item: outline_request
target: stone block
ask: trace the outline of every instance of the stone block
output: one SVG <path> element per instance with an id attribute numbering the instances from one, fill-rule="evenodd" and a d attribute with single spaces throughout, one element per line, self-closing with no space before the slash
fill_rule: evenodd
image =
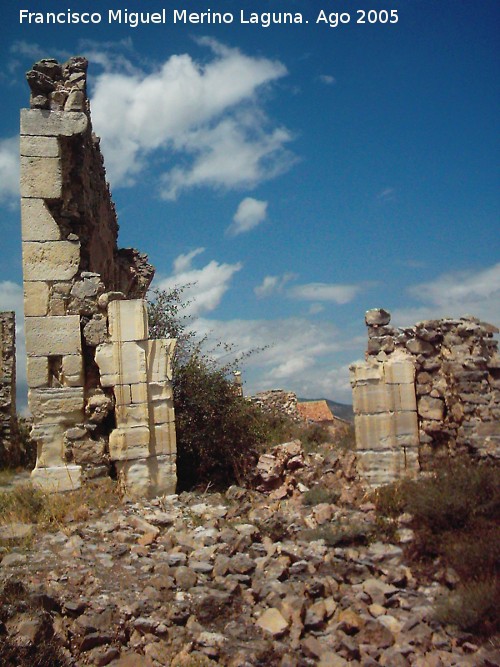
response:
<path id="1" fill-rule="evenodd" d="M 445 406 L 443 399 L 435 398 L 428 396 L 423 396 L 419 398 L 418 407 L 418 414 L 424 419 L 441 421 L 443 419 Z"/>
<path id="2" fill-rule="evenodd" d="M 129 405 L 132 401 L 131 393 L 131 389 L 130 385 L 115 385 L 114 388 L 115 401 L 116 405 Z"/>
<path id="3" fill-rule="evenodd" d="M 154 425 L 151 429 L 151 453 L 155 455 L 165 455 L 167 454 L 172 455 L 176 454 L 176 438 L 175 423 L 173 422 Z"/>
<path id="4" fill-rule="evenodd" d="M 28 356 L 59 356 L 81 354 L 82 348 L 81 344 L 80 319 L 78 315 L 55 317 L 28 317 L 25 321 L 26 347 Z"/>
<path id="5" fill-rule="evenodd" d="M 64 457 L 65 449 L 65 441 L 64 436 L 67 425 L 60 423 L 54 424 L 35 424 L 31 430 L 31 438 L 37 443 L 37 467 L 43 467 L 60 466 L 65 465 Z"/>
<path id="6" fill-rule="evenodd" d="M 173 392 L 171 383 L 167 381 L 163 382 L 151 382 L 148 384 L 149 394 L 149 398 L 151 401 L 166 400 L 171 400 L 173 397 Z"/>
<path id="7" fill-rule="evenodd" d="M 62 241 L 32 242 L 26 241 L 22 243 L 24 281 L 58 281 L 69 280 L 75 276 L 78 270 L 80 262 L 80 242 Z"/>
<path id="8" fill-rule="evenodd" d="M 84 387 L 83 361 L 81 355 L 65 355 L 62 359 L 62 363 L 63 385 L 70 387 Z"/>
<path id="9" fill-rule="evenodd" d="M 382 364 L 384 373 L 385 382 L 388 384 L 413 384 L 415 380 L 415 367 L 412 361 L 408 360 L 401 360 L 390 360 Z"/>
<path id="10" fill-rule="evenodd" d="M 401 411 L 416 411 L 417 404 L 416 401 L 416 393 L 414 384 L 391 384 L 385 385 L 390 394 L 390 399 L 391 410 L 398 412 Z"/>
<path id="11" fill-rule="evenodd" d="M 401 448 L 400 449 L 381 452 L 359 452 L 357 455 L 357 465 L 360 475 L 372 486 L 378 486 L 388 484 L 404 477 L 412 477 L 419 471 L 418 460 L 418 449 Z"/>
<path id="12" fill-rule="evenodd" d="M 111 460 L 126 460 L 149 457 L 150 452 L 149 446 L 150 444 L 150 431 L 148 427 L 144 426 L 139 426 L 135 427 L 119 427 L 111 432 L 109 439 L 109 451 Z"/>
<path id="13" fill-rule="evenodd" d="M 363 383 L 367 381 L 377 381 L 382 379 L 383 375 L 383 369 L 382 364 L 371 364 L 363 362 L 353 364 L 350 368 L 351 374 L 351 383 L 355 384 L 359 383 Z"/>
<path id="14" fill-rule="evenodd" d="M 20 155 L 30 157 L 49 157 L 56 158 L 60 156 L 60 150 L 59 143 L 56 137 L 34 136 L 25 135 L 20 137 Z"/>
<path id="15" fill-rule="evenodd" d="M 149 424 L 149 407 L 147 403 L 138 403 L 134 404 L 125 404 L 117 405 L 115 411 L 117 423 L 118 427 L 133 427 L 142 425 L 147 427 Z"/>
<path id="16" fill-rule="evenodd" d="M 73 465 L 63 465 L 65 466 L 43 467 L 36 467 L 31 474 L 31 480 L 33 485 L 45 492 L 49 493 L 71 491 L 80 488 L 81 484 L 81 466 Z"/>
<path id="17" fill-rule="evenodd" d="M 148 341 L 147 348 L 148 382 L 162 382 L 166 380 L 172 380 L 172 359 L 176 343 L 176 339 L 157 339 Z"/>
<path id="18" fill-rule="evenodd" d="M 21 109 L 21 135 L 58 136 L 71 136 L 82 133 L 88 128 L 88 119 L 85 113 L 81 112 L 72 112 L 52 111 L 36 109 Z"/>
<path id="19" fill-rule="evenodd" d="M 21 157 L 20 193 L 22 197 L 32 198 L 30 197 L 49 199 L 60 199 L 62 195 L 62 179 L 61 162 L 59 158 L 32 157 Z"/>
<path id="20" fill-rule="evenodd" d="M 175 457 L 167 456 L 162 456 L 156 457 L 152 457 L 130 461 L 117 461 L 116 466 L 119 478 L 125 487 L 127 495 L 131 497 L 147 497 L 151 498 L 160 495 L 170 495 L 175 493 L 177 479 L 176 474 Z"/>
<path id="21" fill-rule="evenodd" d="M 123 343 L 116 342 L 99 345 L 96 349 L 95 360 L 99 368 L 101 376 L 101 385 L 105 387 L 128 384 L 145 383 L 147 378 L 146 365 L 146 353 L 144 347 L 134 342 L 125 342 Z M 141 402 L 148 399 L 143 399 Z"/>
<path id="22" fill-rule="evenodd" d="M 383 383 L 370 382 L 365 384 L 357 384 L 353 389 L 353 409 L 356 414 L 373 414 L 387 412 L 392 408 L 390 392 Z"/>
<path id="23" fill-rule="evenodd" d="M 21 201 L 21 209 L 22 241 L 52 241 L 61 240 L 60 228 L 47 207 L 43 199 L 32 198 L 30 199 L 23 198 Z"/>
<path id="24" fill-rule="evenodd" d="M 401 412 L 399 413 L 384 413 L 369 415 L 355 415 L 355 422 L 356 446 L 358 451 L 380 451 L 399 448 L 401 444 L 417 446 L 419 441 L 418 436 L 418 422 L 416 412 Z"/>
<path id="25" fill-rule="evenodd" d="M 60 388 L 36 389 L 29 390 L 28 399 L 29 408 L 36 424 L 71 424 L 83 422 L 84 417 L 83 410 L 84 403 L 83 388 L 67 387 Z"/>
<path id="26" fill-rule="evenodd" d="M 27 357 L 27 379 L 28 387 L 31 388 L 48 387 L 48 382 L 49 370 L 47 357 Z"/>
<path id="27" fill-rule="evenodd" d="M 110 340 L 114 342 L 143 341 L 148 339 L 148 323 L 147 308 L 145 300 L 141 299 L 135 299 L 133 300 L 118 300 L 110 302 L 108 306 L 108 318 L 109 324 Z"/>
<path id="28" fill-rule="evenodd" d="M 173 421 L 175 420 L 173 401 L 172 399 L 159 399 L 161 400 L 151 401 L 149 405 L 150 409 L 150 417 L 153 424 L 160 424 Z"/>
<path id="29" fill-rule="evenodd" d="M 141 403 L 148 402 L 149 398 L 148 389 L 148 385 L 145 383 L 134 384 L 130 385 L 131 397 L 131 402 L 135 404 L 136 403 Z"/>
<path id="30" fill-rule="evenodd" d="M 24 312 L 26 317 L 37 316 L 43 317 L 48 314 L 49 294 L 49 286 L 44 282 L 24 282 Z"/>

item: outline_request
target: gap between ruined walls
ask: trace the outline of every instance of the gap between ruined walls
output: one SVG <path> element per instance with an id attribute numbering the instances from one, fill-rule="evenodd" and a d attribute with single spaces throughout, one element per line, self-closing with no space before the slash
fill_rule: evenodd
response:
<path id="1" fill-rule="evenodd" d="M 390 326 L 390 313 L 382 309 L 374 309 L 366 312 L 365 320 L 368 330 L 368 344 L 365 361 L 355 362 L 350 368 L 354 412 L 358 470 L 371 486 L 378 486 L 434 468 L 442 459 L 463 454 L 477 458 L 500 458 L 500 359 L 497 340 L 493 337 L 499 329 L 472 316 L 421 321 L 413 327 L 396 329 Z"/>
<path id="2" fill-rule="evenodd" d="M 33 482 L 50 491 L 63 491 L 77 488 L 83 480 L 116 472 L 130 495 L 147 496 L 174 492 L 176 484 L 176 449 L 171 367 L 175 340 L 149 340 L 145 297 L 155 271 L 145 255 L 132 248 L 118 249 L 118 222 L 106 178 L 99 140 L 92 132 L 89 101 L 86 94 L 87 60 L 77 56 L 62 64 L 50 58 L 37 62 L 26 76 L 31 90 L 30 109 L 21 110 L 21 218 L 28 391 L 28 403 L 33 419 L 32 438 L 37 442 L 37 463 L 32 475 Z"/>

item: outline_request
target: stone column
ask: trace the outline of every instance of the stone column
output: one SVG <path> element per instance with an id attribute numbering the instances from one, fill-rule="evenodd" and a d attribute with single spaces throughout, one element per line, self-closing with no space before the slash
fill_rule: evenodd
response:
<path id="1" fill-rule="evenodd" d="M 15 312 L 0 312 L 0 467 L 17 466 L 20 460 L 20 452 L 17 426 L 16 405 L 16 362 L 15 339 Z"/>
<path id="2" fill-rule="evenodd" d="M 419 471 L 419 433 L 416 407 L 415 380 L 415 368 L 411 358 L 402 355 L 386 361 L 369 360 L 365 362 L 357 362 L 350 367 L 353 390 L 353 406 L 355 414 L 355 427 L 358 468 L 361 475 L 373 486 L 390 483 L 404 476 L 413 475 Z"/>

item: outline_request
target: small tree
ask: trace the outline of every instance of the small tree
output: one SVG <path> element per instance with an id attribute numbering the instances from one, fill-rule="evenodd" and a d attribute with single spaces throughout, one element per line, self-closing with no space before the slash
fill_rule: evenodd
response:
<path id="1" fill-rule="evenodd" d="M 236 482 L 241 483 L 255 462 L 259 446 L 266 438 L 266 420 L 259 408 L 236 394 L 233 383 L 228 379 L 237 362 L 220 366 L 201 349 L 202 343 L 196 341 L 195 333 L 189 328 L 190 318 L 183 313 L 188 304 L 182 297 L 185 286 L 164 290 L 156 290 L 149 304 L 149 325 L 152 336 L 159 338 L 176 338 L 178 342 L 173 361 L 173 389 L 176 420 L 178 481 L 180 489 L 190 488 L 199 484 L 223 486 Z"/>

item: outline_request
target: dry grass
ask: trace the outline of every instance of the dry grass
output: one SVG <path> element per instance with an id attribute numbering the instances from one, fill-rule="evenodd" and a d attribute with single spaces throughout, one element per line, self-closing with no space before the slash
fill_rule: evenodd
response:
<path id="1" fill-rule="evenodd" d="M 93 513 L 98 513 L 117 505 L 120 501 L 117 484 L 110 479 L 103 479 L 98 482 L 88 483 L 80 489 L 70 492 L 49 494 L 42 491 L 29 484 L 15 486 L 11 490 L 0 493 L 0 525 L 8 525 L 13 523 L 32 524 L 37 531 L 47 531 L 63 529 L 66 524 L 73 521 L 83 521 L 89 518 Z M 8 547 L 8 543 L 0 546 Z"/>

